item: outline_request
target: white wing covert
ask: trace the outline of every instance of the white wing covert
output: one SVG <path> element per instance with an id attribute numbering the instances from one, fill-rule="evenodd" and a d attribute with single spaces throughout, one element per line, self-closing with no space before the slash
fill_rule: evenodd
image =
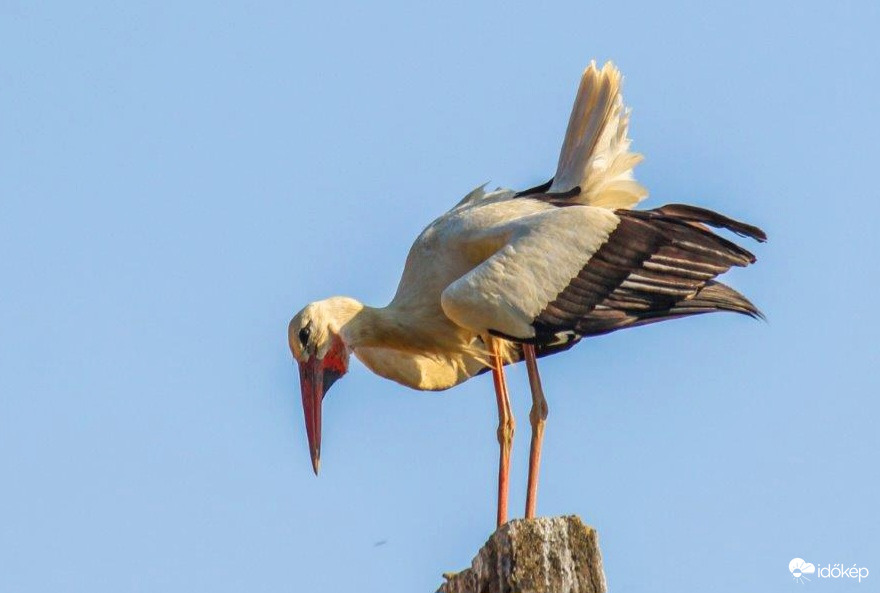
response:
<path id="1" fill-rule="evenodd" d="M 448 286 L 441 295 L 441 303 L 444 313 L 457 324 L 481 334 L 491 331 L 522 339 L 534 338 L 535 332 L 531 322 L 570 282 L 605 241 L 621 219 L 608 209 L 581 206 L 564 208 L 555 208 L 532 214 L 480 231 L 467 240 L 472 244 L 498 244 L 500 238 L 507 239 L 502 247 L 472 270 Z"/>

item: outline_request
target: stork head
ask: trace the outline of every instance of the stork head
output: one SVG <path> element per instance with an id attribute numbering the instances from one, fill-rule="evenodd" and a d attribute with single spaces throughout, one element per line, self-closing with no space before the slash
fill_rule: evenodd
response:
<path id="1" fill-rule="evenodd" d="M 288 337 L 290 349 L 299 367 L 301 389 L 306 428 L 313 468 L 317 476 L 320 465 L 322 400 L 334 382 L 347 372 L 349 361 L 349 348 L 342 335 L 342 328 L 363 306 L 352 299 L 335 297 L 330 299 L 311 303 L 293 317 L 288 327 Z"/>

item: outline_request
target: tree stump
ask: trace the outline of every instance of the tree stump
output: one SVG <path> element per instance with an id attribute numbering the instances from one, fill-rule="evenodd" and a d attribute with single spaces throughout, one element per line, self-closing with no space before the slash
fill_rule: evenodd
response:
<path id="1" fill-rule="evenodd" d="M 437 593 L 606 593 L 606 583 L 596 531 L 586 525 L 575 515 L 562 517 L 513 520 L 499 528 L 489 539 L 474 559 L 470 568 L 456 574 L 445 574 L 446 581 Z"/>

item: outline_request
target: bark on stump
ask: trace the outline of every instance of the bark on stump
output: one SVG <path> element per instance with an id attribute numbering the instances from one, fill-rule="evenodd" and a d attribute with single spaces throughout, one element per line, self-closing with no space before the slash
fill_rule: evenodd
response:
<path id="1" fill-rule="evenodd" d="M 474 559 L 470 568 L 456 574 L 445 574 L 446 581 L 437 593 L 606 593 L 606 583 L 596 531 L 573 516 L 514 520 L 502 526 L 493 534 Z"/>

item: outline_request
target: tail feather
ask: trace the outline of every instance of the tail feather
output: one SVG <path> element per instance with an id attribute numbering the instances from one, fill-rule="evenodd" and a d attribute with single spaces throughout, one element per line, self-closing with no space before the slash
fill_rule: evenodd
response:
<path id="1" fill-rule="evenodd" d="M 548 190 L 551 194 L 570 194 L 570 200 L 574 203 L 611 208 L 631 208 L 647 196 L 647 190 L 633 179 L 632 169 L 642 160 L 641 155 L 629 151 L 631 141 L 627 135 L 629 112 L 624 106 L 621 91 L 622 75 L 610 61 L 599 70 L 594 61 L 584 72 L 573 107 L 559 159 L 556 173 Z"/>

